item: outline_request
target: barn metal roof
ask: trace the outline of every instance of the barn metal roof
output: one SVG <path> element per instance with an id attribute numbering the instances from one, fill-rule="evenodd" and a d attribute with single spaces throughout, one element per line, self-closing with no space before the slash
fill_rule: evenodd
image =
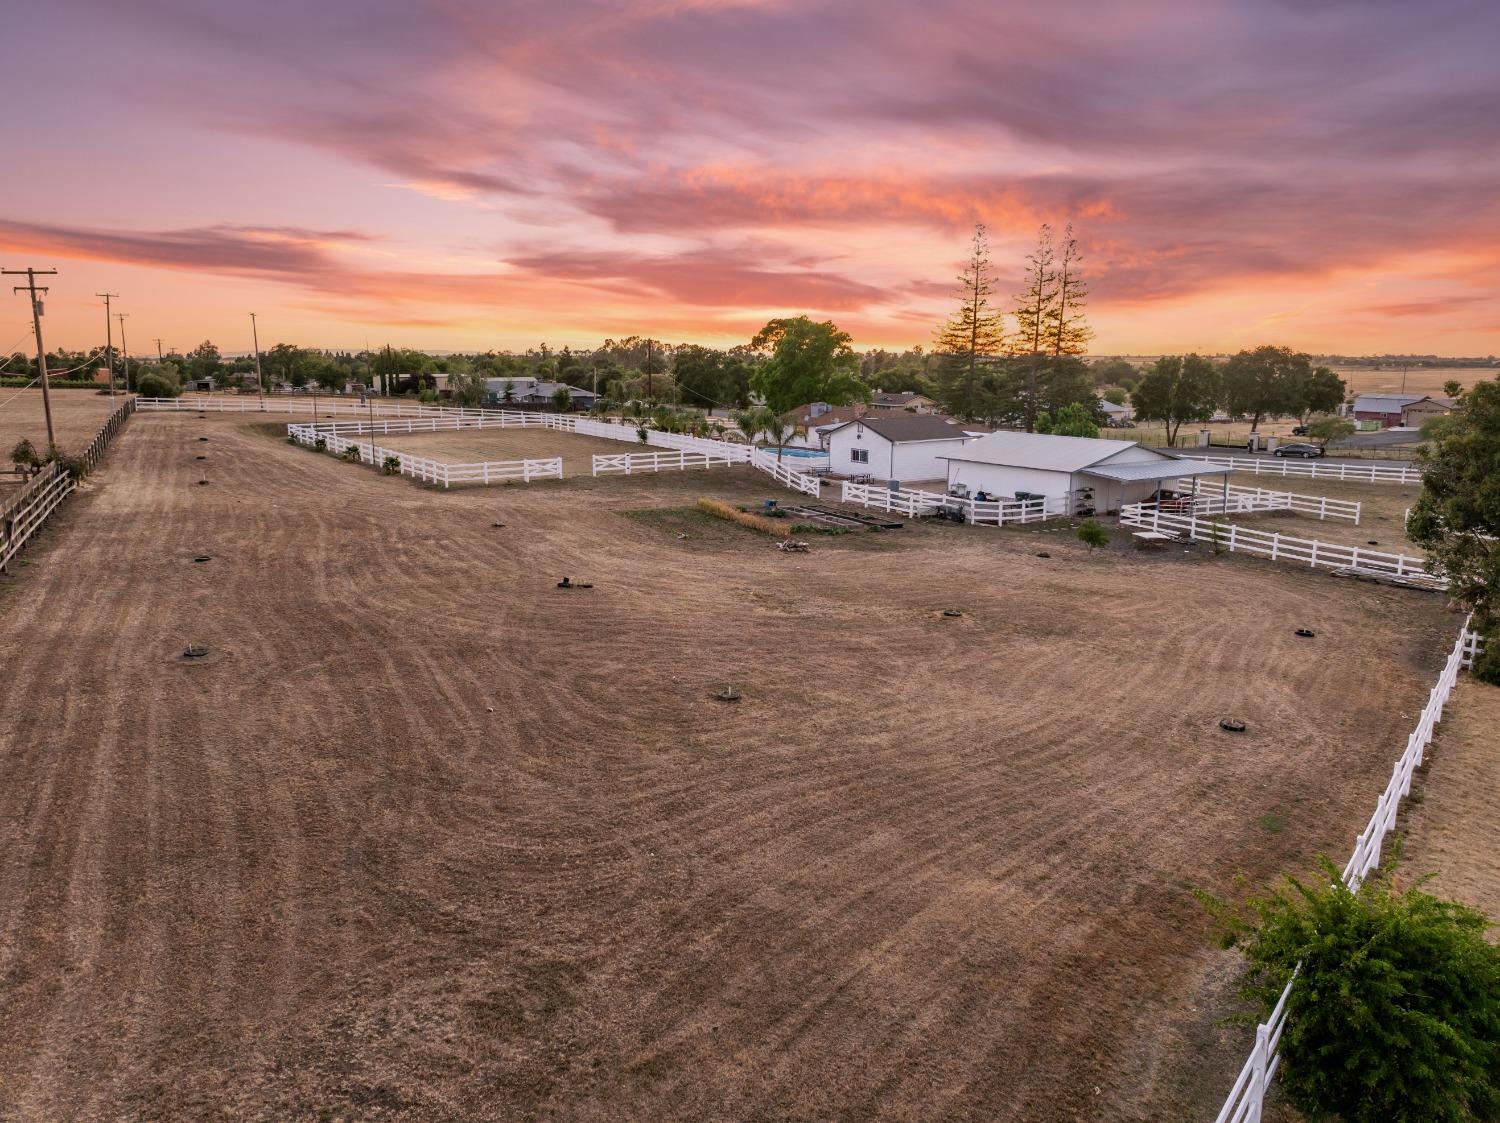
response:
<path id="1" fill-rule="evenodd" d="M 1212 464 L 1166 458 L 1160 461 L 1100 464 L 1080 470 L 1081 474 L 1099 477 L 1121 482 L 1134 482 L 1217 475 L 1227 476 L 1233 472 L 1233 468 Z"/>
<path id="2" fill-rule="evenodd" d="M 1074 472 L 1082 470 L 1137 446 L 1136 442 L 1126 440 L 1072 437 L 1011 431 L 999 431 L 980 438 L 965 446 L 958 454 L 946 459 L 1052 471 Z"/>

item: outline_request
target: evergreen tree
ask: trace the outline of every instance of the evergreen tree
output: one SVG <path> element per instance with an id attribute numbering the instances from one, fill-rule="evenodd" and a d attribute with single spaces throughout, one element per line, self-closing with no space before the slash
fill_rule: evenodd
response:
<path id="1" fill-rule="evenodd" d="M 982 413 L 981 359 L 998 354 L 1003 346 L 1003 313 L 992 307 L 988 240 L 984 225 L 976 223 L 970 259 L 958 279 L 960 307 L 937 333 L 936 347 L 941 357 L 942 367 L 940 396 L 946 409 L 963 418 L 972 420 Z"/>
<path id="2" fill-rule="evenodd" d="M 1048 313 L 1047 328 L 1051 352 L 1055 356 L 1084 354 L 1093 335 L 1084 315 L 1088 293 L 1081 269 L 1081 254 L 1070 223 L 1065 229 L 1056 272 L 1055 303 Z"/>
<path id="3" fill-rule="evenodd" d="M 1028 257 L 1023 290 L 1015 297 L 1016 305 L 1017 333 L 1012 342 L 1012 349 L 1016 354 L 1028 357 L 1026 391 L 1024 407 L 1025 429 L 1034 431 L 1037 411 L 1036 384 L 1042 357 L 1049 351 L 1048 328 L 1057 305 L 1057 274 L 1054 266 L 1055 252 L 1051 227 L 1044 223 L 1040 229 L 1036 247 Z"/>

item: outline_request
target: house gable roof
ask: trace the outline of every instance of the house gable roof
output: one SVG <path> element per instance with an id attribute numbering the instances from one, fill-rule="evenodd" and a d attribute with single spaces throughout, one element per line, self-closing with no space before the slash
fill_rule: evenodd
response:
<path id="1" fill-rule="evenodd" d="M 951 440 L 964 441 L 970 439 L 961 427 L 940 416 L 932 415 L 907 415 L 899 414 L 895 416 L 866 416 L 836 427 L 834 433 L 854 424 L 860 424 L 892 443 Z"/>
<path id="2" fill-rule="evenodd" d="M 999 431 L 977 439 L 964 447 L 960 453 L 945 459 L 968 462 L 1066 472 L 1079 471 L 1111 459 L 1128 450 L 1139 449 L 1163 460 L 1175 459 L 1157 451 L 1143 448 L 1137 442 L 1111 439 L 1072 437 L 1011 431 Z"/>

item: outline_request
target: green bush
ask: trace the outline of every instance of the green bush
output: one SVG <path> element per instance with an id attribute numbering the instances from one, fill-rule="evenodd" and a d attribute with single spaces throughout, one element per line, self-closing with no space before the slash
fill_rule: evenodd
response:
<path id="1" fill-rule="evenodd" d="M 173 398 L 178 396 L 182 393 L 180 385 L 159 374 L 152 372 L 147 372 L 141 374 L 134 379 L 137 393 L 144 397 L 163 398 Z"/>
<path id="2" fill-rule="evenodd" d="M 326 451 L 327 447 L 327 441 L 325 437 L 320 436 L 315 439 L 314 445 L 315 451 Z"/>
<path id="3" fill-rule="evenodd" d="M 10 455 L 12 462 L 18 467 L 33 470 L 39 466 L 41 462 L 30 439 L 22 438 L 13 448 Z"/>
<path id="4" fill-rule="evenodd" d="M 1500 686 L 1500 625 L 1496 625 L 1484 633 L 1483 645 L 1471 668 L 1471 672 L 1475 678 L 1488 684 Z"/>
<path id="5" fill-rule="evenodd" d="M 1282 1086 L 1291 1102 L 1315 1121 L 1336 1117 L 1347 1123 L 1469 1123 L 1500 1118 L 1500 951 L 1483 938 L 1489 921 L 1474 909 L 1428 895 L 1417 886 L 1398 892 L 1386 873 L 1374 875 L 1356 892 L 1343 885 L 1337 868 L 1324 858 L 1321 878 L 1310 884 L 1291 878 L 1239 914 L 1221 902 L 1210 902 L 1232 943 L 1243 942 L 1250 967 L 1241 993 L 1254 1004 L 1257 1021 L 1268 1016 L 1297 964 L 1301 969 L 1288 1001 L 1286 1025 L 1280 1044 Z"/>
<path id="6" fill-rule="evenodd" d="M 340 455 L 343 460 L 347 462 L 357 462 L 361 460 L 361 448 L 357 445 L 350 445 L 344 449 Z"/>
<path id="7" fill-rule="evenodd" d="M 1085 519 L 1077 529 L 1077 536 L 1079 540 L 1088 546 L 1090 554 L 1097 547 L 1103 547 L 1108 545 L 1110 541 L 1110 536 L 1107 530 L 1094 519 Z"/>
<path id="8" fill-rule="evenodd" d="M 395 475 L 399 474 L 400 468 L 400 460 L 398 456 L 391 455 L 384 458 L 382 466 L 385 474 L 390 475 Z"/>

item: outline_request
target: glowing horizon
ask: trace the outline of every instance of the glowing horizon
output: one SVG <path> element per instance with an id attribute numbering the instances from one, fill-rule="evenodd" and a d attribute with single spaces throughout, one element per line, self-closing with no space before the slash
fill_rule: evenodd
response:
<path id="1" fill-rule="evenodd" d="M 1095 353 L 1222 352 L 1271 341 L 1318 352 L 1488 355 L 1500 350 L 1500 123 L 1489 109 L 1500 93 L 1499 10 L 1480 4 L 1148 0 L 1128 8 L 1063 1 L 1063 8 L 956 0 L 904 5 L 838 0 L 634 0 L 536 5 L 453 0 L 208 5 L 181 0 L 60 0 L 13 13 L 16 87 L 38 92 L 35 108 L 0 124 L 14 166 L 0 208 L 0 266 L 56 267 L 44 324 L 49 347 L 90 347 L 104 339 L 99 291 L 119 292 L 132 354 L 212 340 L 228 353 L 250 349 L 249 311 L 259 313 L 262 340 L 348 350 L 388 343 L 439 351 L 593 345 L 633 333 L 675 342 L 743 343 L 771 316 L 803 313 L 836 320 L 862 348 L 931 345 L 975 220 L 987 223 L 1004 304 L 1040 222 L 1075 224 L 1091 285 Z M 28 310 L 8 289 L 0 302 L 0 345 L 31 346 Z M 89 60 L 58 81 L 58 57 Z"/>

